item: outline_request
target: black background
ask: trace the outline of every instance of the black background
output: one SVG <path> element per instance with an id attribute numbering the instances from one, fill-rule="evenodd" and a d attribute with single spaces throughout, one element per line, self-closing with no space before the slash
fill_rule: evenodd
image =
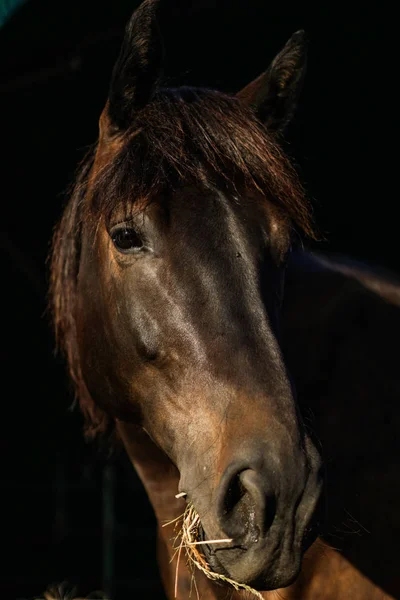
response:
<path id="1" fill-rule="evenodd" d="M 93 0 L 72 0 L 66 4 L 47 0 L 33 0 L 21 8 L 0 31 L 1 173 L 1 233 L 2 361 L 1 480 L 3 549 L 0 576 L 0 598 L 29 598 L 40 595 L 49 583 L 67 579 L 83 593 L 102 587 L 113 593 L 113 599 L 162 597 L 155 562 L 152 514 L 135 474 L 122 455 L 110 458 L 82 442 L 80 415 L 69 410 L 72 398 L 62 361 L 54 356 L 54 344 L 46 308 L 47 271 L 46 260 L 53 228 L 59 217 L 77 164 L 97 135 L 97 121 L 107 96 L 108 82 L 126 21 L 138 2 L 122 0 L 102 4 Z M 288 132 L 289 147 L 313 203 L 316 221 L 326 240 L 312 247 L 352 256 L 400 272 L 400 259 L 397 249 L 397 113 L 397 58 L 389 26 L 394 17 L 382 4 L 363 5 L 362 11 L 329 3 L 316 8 L 302 2 L 273 4 L 259 0 L 192 0 L 179 3 L 171 0 L 170 22 L 164 34 L 167 54 L 166 73 L 171 83 L 194 84 L 235 92 L 263 71 L 293 32 L 304 27 L 309 40 L 309 62 L 307 78 L 296 117 Z M 113 533 L 113 544 L 104 540 L 107 526 Z"/>

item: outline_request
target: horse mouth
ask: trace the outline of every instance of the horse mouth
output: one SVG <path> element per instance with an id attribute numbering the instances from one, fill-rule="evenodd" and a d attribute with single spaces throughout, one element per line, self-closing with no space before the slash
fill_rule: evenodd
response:
<path id="1" fill-rule="evenodd" d="M 237 580 L 230 567 L 243 561 L 247 561 L 252 554 L 252 548 L 234 541 L 217 544 L 212 540 L 207 544 L 208 537 L 200 520 L 197 531 L 197 542 L 202 542 L 197 547 L 206 566 L 204 572 L 207 576 L 207 572 L 213 576 L 209 577 L 223 585 L 229 585 L 232 581 L 246 588 L 261 591 L 273 590 L 290 585 L 297 579 L 299 573 L 303 555 L 314 542 L 318 534 L 318 519 L 313 517 L 304 531 L 302 540 L 298 548 L 297 557 L 282 579 L 282 575 L 270 573 L 274 570 L 273 564 L 268 564 L 268 545 L 261 549 L 261 553 L 265 555 L 264 571 L 254 578 L 246 579 L 245 581 Z"/>
<path id="2" fill-rule="evenodd" d="M 207 564 L 213 572 L 226 578 L 231 577 L 228 571 L 218 559 L 218 553 L 221 551 L 228 551 L 235 558 L 239 559 L 241 555 L 245 553 L 248 549 L 244 546 L 239 544 L 235 544 L 234 541 L 226 543 L 222 546 L 217 546 L 211 543 L 207 545 L 207 536 L 201 523 L 200 522 L 198 533 L 199 541 L 204 542 L 201 546 L 201 551 Z"/>
<path id="3" fill-rule="evenodd" d="M 290 569 L 290 574 L 286 573 L 283 579 L 280 575 L 276 576 L 272 574 L 269 567 L 264 572 L 246 579 L 238 578 L 231 569 L 230 566 L 239 563 L 248 559 L 247 555 L 253 553 L 247 548 L 240 545 L 234 545 L 222 548 L 214 548 L 210 545 L 204 544 L 201 551 L 207 563 L 210 572 L 219 576 L 218 578 L 210 577 L 221 585 L 237 584 L 242 587 L 248 590 L 252 589 L 260 592 L 274 590 L 286 587 L 292 584 L 297 578 L 299 574 L 301 561 Z M 224 556 L 224 562 L 226 562 L 227 554 L 229 552 L 229 567 L 225 567 L 218 555 L 223 552 Z M 265 555 L 269 554 L 266 550 Z"/>
<path id="4" fill-rule="evenodd" d="M 218 558 L 218 552 L 222 551 L 228 551 L 233 560 L 238 560 L 247 551 L 247 547 L 241 545 L 235 544 L 233 540 L 221 540 L 222 543 L 217 543 L 220 541 L 211 540 L 207 535 L 200 520 L 196 532 L 196 538 L 197 548 L 195 552 L 189 551 L 189 555 L 197 561 L 194 563 L 198 565 L 198 555 L 201 554 L 201 563 L 204 568 L 203 572 L 207 575 L 211 575 L 215 581 L 215 575 L 221 577 L 220 583 L 230 580 L 230 574 Z"/>

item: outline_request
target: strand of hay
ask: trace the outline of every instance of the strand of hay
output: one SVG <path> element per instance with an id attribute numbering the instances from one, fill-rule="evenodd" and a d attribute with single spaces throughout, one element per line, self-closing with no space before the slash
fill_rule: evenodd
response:
<path id="1" fill-rule="evenodd" d="M 175 598 L 177 595 L 177 579 L 179 563 L 182 548 L 185 548 L 189 563 L 195 566 L 205 574 L 210 580 L 217 581 L 222 581 L 230 585 L 237 591 L 245 590 L 259 599 L 263 600 L 262 596 L 258 591 L 247 585 L 234 580 L 212 571 L 205 558 L 199 549 L 202 544 L 208 544 L 227 543 L 232 541 L 231 539 L 211 540 L 203 541 L 199 540 L 200 534 L 200 518 L 191 503 L 188 503 L 182 518 L 181 541 L 177 550 L 178 556 L 176 572 L 175 589 Z"/>

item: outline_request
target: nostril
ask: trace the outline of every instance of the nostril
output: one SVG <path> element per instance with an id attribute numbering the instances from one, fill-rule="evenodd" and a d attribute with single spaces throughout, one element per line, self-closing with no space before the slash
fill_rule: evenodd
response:
<path id="1" fill-rule="evenodd" d="M 255 518 L 260 531 L 265 534 L 271 526 L 276 514 L 276 497 L 269 488 L 267 483 L 260 477 L 256 471 L 249 469 L 240 474 L 241 482 L 247 493 L 253 500 L 255 508 Z"/>
<path id="2" fill-rule="evenodd" d="M 231 513 L 234 509 L 238 507 L 246 491 L 241 481 L 239 472 L 233 476 L 228 485 L 227 491 L 224 500 L 224 505 L 223 509 L 225 514 Z"/>
<path id="3" fill-rule="evenodd" d="M 237 544 L 240 544 L 247 536 L 255 509 L 254 503 L 252 499 L 249 495 L 241 479 L 242 470 L 232 473 L 231 477 L 226 477 L 222 485 L 219 507 L 219 513 L 220 525 L 227 536 L 233 538 Z"/>
<path id="4" fill-rule="evenodd" d="M 254 543 L 258 541 L 260 534 L 264 535 L 271 525 L 276 513 L 276 502 L 273 494 L 267 494 L 261 479 L 253 469 L 243 469 L 235 473 L 227 479 L 222 494 L 219 514 L 221 527 L 226 534 L 237 542 Z"/>

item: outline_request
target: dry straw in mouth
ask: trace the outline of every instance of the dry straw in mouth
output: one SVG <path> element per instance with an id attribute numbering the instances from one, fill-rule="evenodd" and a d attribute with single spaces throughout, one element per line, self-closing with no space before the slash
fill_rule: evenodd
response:
<path id="1" fill-rule="evenodd" d="M 185 549 L 189 566 L 195 566 L 207 576 L 210 580 L 217 581 L 222 581 L 232 586 L 237 591 L 244 590 L 252 594 L 260 600 L 264 600 L 262 596 L 258 591 L 247 585 L 234 580 L 212 571 L 200 549 L 203 544 L 211 545 L 225 543 L 231 543 L 233 539 L 200 540 L 201 523 L 200 518 L 193 505 L 189 501 L 183 514 L 176 519 L 165 524 L 164 526 L 182 520 L 182 526 L 180 531 L 175 539 L 175 543 L 180 536 L 180 542 L 173 557 L 177 556 L 177 561 L 175 581 L 175 598 L 177 598 L 178 570 L 182 549 Z M 186 496 L 184 492 L 175 496 L 178 498 Z"/>

